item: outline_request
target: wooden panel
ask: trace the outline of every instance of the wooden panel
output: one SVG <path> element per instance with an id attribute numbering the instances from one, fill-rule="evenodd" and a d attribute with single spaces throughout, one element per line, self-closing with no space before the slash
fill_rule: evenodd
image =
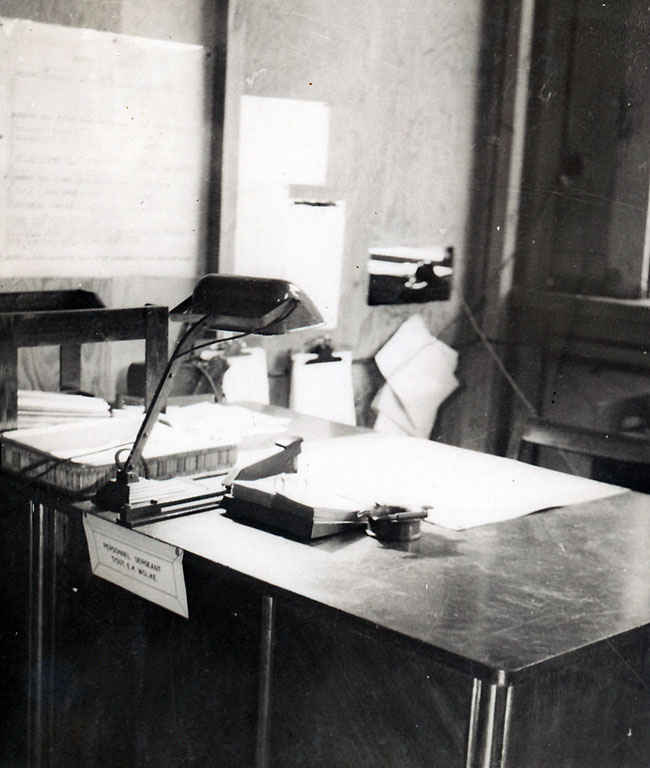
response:
<path id="1" fill-rule="evenodd" d="M 533 339 L 549 345 L 554 341 L 583 341 L 620 347 L 636 348 L 642 351 L 650 348 L 650 301 L 628 301 L 611 299 L 595 296 L 584 296 L 546 291 L 530 291 L 514 290 L 512 296 L 514 308 L 521 310 L 526 325 L 525 332 L 533 335 Z"/>
<path id="2" fill-rule="evenodd" d="M 16 343 L 20 346 L 45 346 L 57 344 L 66 339 L 80 343 L 143 338 L 148 309 L 139 308 L 123 309 L 82 310 L 62 311 L 54 313 L 18 313 L 14 315 Z"/>
<path id="3" fill-rule="evenodd" d="M 12 316 L 0 316 L 0 429 L 14 429 L 17 425 L 17 382 L 18 360 L 14 329 L 14 322 Z"/>
<path id="4" fill-rule="evenodd" d="M 104 306 L 98 296 L 91 291 L 79 290 L 48 290 L 44 291 L 19 291 L 0 294 L 0 312 L 28 312 L 100 308 Z"/>
<path id="5" fill-rule="evenodd" d="M 27 766 L 27 677 L 28 623 L 27 600 L 29 581 L 29 566 L 28 547 L 29 517 L 26 500 L 19 495 L 12 497 L 3 487 L 1 507 L 0 558 L 3 563 L 4 573 L 0 583 L 0 600 L 3 607 L 0 625 L 0 662 L 3 672 L 0 700 L 0 764 L 8 766 Z"/>
<path id="6" fill-rule="evenodd" d="M 601 432 L 579 427 L 553 423 L 542 419 L 529 419 L 521 437 L 521 441 L 533 445 L 550 447 L 555 449 L 629 462 L 650 464 L 650 440 L 641 436 Z"/>
<path id="7" fill-rule="evenodd" d="M 153 307 L 145 309 L 145 333 L 146 337 L 145 358 L 145 404 L 149 406 L 160 381 L 168 359 L 168 323 L 166 311 L 160 311 Z"/>
<path id="8" fill-rule="evenodd" d="M 556 2 L 535 3 L 535 31 L 532 54 L 525 157 L 520 209 L 516 271 L 516 282 L 527 286 L 546 287 L 545 281 L 548 275 L 551 244 L 554 231 L 554 210 L 558 184 L 563 168 L 565 114 L 573 27 L 573 4 L 560 0 Z"/>
<path id="9" fill-rule="evenodd" d="M 563 195 L 562 178 L 564 157 L 566 112 L 574 24 L 573 17 L 575 3 L 558 1 L 535 3 L 535 27 L 532 52 L 524 163 L 521 194 L 514 280 L 516 284 L 530 288 L 546 289 L 549 275 L 555 223 L 556 198 Z M 505 355 L 508 368 L 533 409 L 539 409 L 542 396 L 540 387 L 546 362 L 537 345 L 519 327 L 519 316 L 510 314 L 507 319 L 507 337 L 511 344 Z M 529 406 L 511 392 L 506 392 L 502 402 L 502 423 L 508 433 L 521 420 L 531 415 Z"/>
<path id="10" fill-rule="evenodd" d="M 625 0 L 615 5 L 594 0 L 556 1 L 537 4 L 535 50 L 529 116 L 528 148 L 523 189 L 517 272 L 517 285 L 540 292 L 522 300 L 530 310 L 521 325 L 522 296 L 515 293 L 510 338 L 517 343 L 510 353 L 510 368 L 532 405 L 540 414 L 553 396 L 558 355 L 574 355 L 596 360 L 648 368 L 648 305 L 607 302 L 592 295 L 581 299 L 544 291 L 548 290 L 622 297 L 642 297 L 647 280 L 643 263 L 644 231 L 648 199 L 648 66 L 647 5 L 639 0 Z M 513 399 L 513 423 L 526 408 Z"/>
<path id="11" fill-rule="evenodd" d="M 82 370 L 81 363 L 81 344 L 62 344 L 60 347 L 59 368 L 60 388 L 62 391 L 67 390 L 76 390 L 81 388 L 81 374 Z"/>
<path id="12" fill-rule="evenodd" d="M 596 0 L 579 0 L 575 5 L 565 137 L 562 158 L 564 165 L 555 201 L 556 217 L 554 231 L 552 277 L 556 289 L 631 298 L 642 296 L 642 287 L 647 284 L 647 275 L 642 275 L 645 224 L 648 199 L 648 140 L 650 133 L 650 73 L 647 62 L 650 51 L 647 5 L 640 0 L 622 0 L 614 5 Z"/>

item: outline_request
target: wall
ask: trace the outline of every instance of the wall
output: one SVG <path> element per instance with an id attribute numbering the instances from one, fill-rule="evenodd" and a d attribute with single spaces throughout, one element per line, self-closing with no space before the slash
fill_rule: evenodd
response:
<path id="1" fill-rule="evenodd" d="M 226 29 L 223 20 L 226 7 L 226 0 L 61 0 L 0 0 L 0 16 L 25 18 L 41 22 L 87 28 L 185 43 L 203 44 L 206 48 L 206 91 L 204 95 L 206 127 L 211 130 L 215 107 L 220 122 L 218 94 L 213 102 L 212 91 L 222 77 Z M 79 286 L 96 291 L 107 306 L 131 306 L 151 302 L 172 306 L 186 296 L 191 289 L 192 279 L 159 278 L 154 275 L 125 278 L 116 273 L 114 277 L 107 279 L 25 279 L 4 275 L 0 279 L 0 290 L 49 289 Z M 129 362 L 144 358 L 144 344 L 139 342 L 122 342 L 111 345 L 84 345 L 83 386 L 107 397 L 114 397 L 116 380 Z M 56 388 L 58 364 L 55 350 L 21 351 L 21 387 Z M 215 227 L 214 216 L 218 216 L 218 195 L 213 195 L 204 226 L 204 261 L 206 267 L 212 257 L 211 238 Z M 211 176 L 219 186 L 220 152 L 219 146 L 216 166 L 209 159 L 206 163 L 206 177 Z M 210 186 L 206 179 L 205 190 L 210 194 Z"/>
<path id="2" fill-rule="evenodd" d="M 230 0 L 227 27 L 228 52 L 223 157 L 223 186 L 213 183 L 210 221 L 206 221 L 206 269 L 212 268 L 219 248 L 219 265 L 224 272 L 232 267 L 237 185 L 238 118 L 240 97 L 244 94 L 324 101 L 331 107 L 330 140 L 327 191 L 347 203 L 341 311 L 335 341 L 353 349 L 360 416 L 366 417 L 368 401 L 380 382 L 370 358 L 413 309 L 423 312 L 432 331 L 452 344 L 463 345 L 460 298 L 463 291 L 474 305 L 482 300 L 489 242 L 485 234 L 494 224 L 489 213 L 494 182 L 492 154 L 499 146 L 499 94 L 494 75 L 504 57 L 501 34 L 510 0 L 487 4 L 471 0 L 451 4 L 440 0 L 365 3 L 360 0 L 274 2 L 270 0 Z M 225 0 L 74 1 L 0 0 L 0 14 L 179 41 L 204 43 L 214 54 L 216 72 L 221 71 L 226 39 Z M 450 302 L 404 308 L 366 307 L 366 253 L 374 243 L 454 245 L 456 256 L 455 288 Z M 480 447 L 485 436 L 486 399 L 480 395 L 485 358 L 474 349 L 470 365 L 462 354 L 460 375 L 464 389 L 445 406 L 437 435 L 449 441 Z M 82 285 L 98 291 L 107 304 L 116 306 L 152 301 L 172 305 L 189 291 L 189 284 L 152 277 L 126 281 L 118 276 L 109 281 L 84 281 Z M 222 124 L 218 112 L 223 86 L 218 75 L 213 84 L 215 110 L 206 105 L 206 119 L 213 121 L 212 180 L 219 180 Z M 286 349 L 303 347 L 305 335 L 269 340 L 274 374 L 286 372 Z M 141 349 L 124 342 L 113 352 L 112 377 L 120 363 L 143 356 Z M 59 280 L 43 282 L 2 281 L 4 290 L 59 286 Z M 56 379 L 55 363 L 39 367 L 49 381 Z M 286 398 L 286 377 L 278 378 L 277 400 Z M 99 389 L 110 390 L 115 382 L 103 377 Z M 220 206 L 222 214 L 221 238 L 216 231 Z"/>
<path id="3" fill-rule="evenodd" d="M 357 361 L 371 357 L 414 308 L 366 307 L 366 253 L 372 243 L 453 245 L 457 256 L 456 289 L 450 302 L 425 305 L 423 310 L 433 333 L 441 331 L 456 317 L 466 270 L 481 260 L 479 255 L 468 253 L 468 221 L 474 180 L 476 114 L 479 85 L 479 53 L 482 29 L 481 4 L 473 0 L 451 3 L 435 0 L 366 3 L 362 0 L 296 0 L 290 3 L 271 0 L 232 0 L 229 15 L 222 230 L 220 268 L 226 272 L 233 268 L 237 182 L 238 119 L 241 95 L 249 95 L 323 101 L 331 108 L 327 188 L 333 198 L 346 200 L 346 215 L 343 290 L 338 328 L 333 334 L 335 341 L 352 348 Z M 281 351 L 303 346 L 306 336 L 298 334 L 275 341 L 273 366 L 281 373 L 287 362 Z M 364 379 L 369 367 L 356 365 L 357 390 L 378 384 Z"/>

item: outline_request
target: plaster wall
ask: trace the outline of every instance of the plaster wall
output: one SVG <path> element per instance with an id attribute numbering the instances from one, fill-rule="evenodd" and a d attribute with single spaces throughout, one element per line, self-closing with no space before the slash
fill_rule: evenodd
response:
<path id="1" fill-rule="evenodd" d="M 331 109 L 327 196 L 345 200 L 346 214 L 341 306 L 334 341 L 353 349 L 355 381 L 362 411 L 378 383 L 370 358 L 411 312 L 422 311 L 433 333 L 454 344 L 461 290 L 475 261 L 480 268 L 481 254 L 468 253 L 472 198 L 478 185 L 473 175 L 477 151 L 475 133 L 480 83 L 479 65 L 483 6 L 474 0 L 465 0 L 452 4 L 439 0 L 380 2 L 308 0 L 231 0 L 229 4 L 225 125 L 213 124 L 214 131 L 224 130 L 221 236 L 206 226 L 205 269 L 214 269 L 218 249 L 220 270 L 232 269 L 236 211 L 239 107 L 243 94 L 323 101 Z M 0 15 L 4 15 L 206 45 L 218 58 L 225 50 L 225 0 L 0 0 Z M 367 307 L 366 249 L 377 242 L 404 245 L 452 244 L 456 255 L 455 289 L 449 302 L 401 307 Z M 150 301 L 172 305 L 188 293 L 190 281 L 172 281 L 152 276 L 128 280 L 117 275 L 109 281 L 75 281 L 98 292 L 108 305 L 117 306 Z M 309 337 L 301 334 L 269 341 L 272 374 L 286 372 L 286 350 L 301 348 Z M 116 344 L 110 376 L 130 360 L 141 358 L 143 352 L 129 343 Z M 68 287 L 70 281 L 5 281 L 1 289 Z M 114 381 L 105 376 L 93 388 L 111 397 Z M 278 377 L 277 402 L 286 398 L 286 377 Z M 213 112 L 206 93 L 206 120 L 212 120 Z M 217 214 L 219 201 L 214 200 L 210 213 Z M 218 156 L 212 169 L 218 173 Z"/>
<path id="2" fill-rule="evenodd" d="M 345 200 L 346 212 L 342 291 L 338 326 L 332 334 L 335 342 L 351 348 L 356 361 L 369 359 L 411 312 L 422 311 L 434 335 L 440 333 L 459 312 L 459 290 L 472 256 L 466 252 L 466 235 L 472 185 L 482 3 L 464 0 L 452 4 L 441 0 L 379 2 L 316 0 L 231 0 L 229 14 L 220 266 L 225 272 L 233 269 L 236 223 L 239 112 L 242 95 L 322 101 L 331 108 L 327 184 L 328 198 Z M 456 288 L 449 302 L 397 307 L 367 307 L 367 247 L 379 243 L 399 245 L 452 245 L 456 254 Z M 285 350 L 301 348 L 310 335 L 297 334 L 268 342 L 277 374 L 286 368 Z M 362 366 L 355 365 L 357 391 L 374 383 L 363 380 Z"/>

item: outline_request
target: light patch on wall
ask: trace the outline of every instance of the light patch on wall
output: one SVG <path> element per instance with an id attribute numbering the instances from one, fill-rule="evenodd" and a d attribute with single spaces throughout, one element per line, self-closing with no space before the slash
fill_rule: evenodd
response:
<path id="1" fill-rule="evenodd" d="M 329 107 L 320 102 L 249 96 L 244 95 L 241 101 L 239 156 L 239 187 L 251 184 L 291 184 L 322 185 L 326 182 L 329 125 Z"/>
<path id="2" fill-rule="evenodd" d="M 289 185 L 324 186 L 327 178 L 329 123 L 329 107 L 324 103 L 299 100 L 243 96 L 241 101 L 237 211 L 234 270 L 238 273 L 289 279 L 306 291 L 319 307 L 328 327 L 336 326 L 340 294 L 343 251 L 345 208 L 343 202 L 326 203 L 303 199 L 290 199 Z"/>

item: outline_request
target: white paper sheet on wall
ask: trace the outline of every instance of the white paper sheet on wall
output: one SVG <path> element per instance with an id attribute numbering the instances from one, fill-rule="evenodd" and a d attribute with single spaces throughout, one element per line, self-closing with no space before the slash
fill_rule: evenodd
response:
<path id="1" fill-rule="evenodd" d="M 344 237 L 345 207 L 340 201 L 325 205 L 320 201 L 289 199 L 289 185 L 323 186 L 327 178 L 329 107 L 323 103 L 286 99 L 243 96 L 241 103 L 239 148 L 239 166 L 234 271 L 241 274 L 282 278 L 296 283 L 313 299 L 323 315 L 327 328 L 336 326 L 340 293 Z"/>
<path id="2" fill-rule="evenodd" d="M 1 19 L 0 36 L 0 161 L 4 182 L 0 202 L 0 274 L 19 276 L 104 276 L 153 273 L 159 276 L 193 276 L 199 270 L 201 225 L 206 195 L 206 140 L 203 115 L 205 51 L 203 47 L 19 20 Z"/>
<path id="3" fill-rule="evenodd" d="M 297 412 L 331 420 L 337 422 L 352 425 L 356 425 L 356 420 L 351 366 L 352 356 L 350 350 L 335 350 L 333 354 L 341 359 L 337 361 L 309 363 L 318 357 L 312 353 L 294 353 L 291 358 L 292 364 L 290 399 L 290 407 Z"/>
<path id="4" fill-rule="evenodd" d="M 238 274 L 263 277 L 286 278 L 289 209 L 288 188 L 275 184 L 250 184 L 239 187 L 238 196 L 234 272 Z"/>
<path id="5" fill-rule="evenodd" d="M 328 205 L 307 204 L 303 201 L 291 200 L 289 206 L 287 255 L 288 259 L 286 276 L 306 291 L 319 309 L 328 328 L 336 327 L 337 322 L 341 285 L 345 217 L 345 204 L 341 201 Z"/>

